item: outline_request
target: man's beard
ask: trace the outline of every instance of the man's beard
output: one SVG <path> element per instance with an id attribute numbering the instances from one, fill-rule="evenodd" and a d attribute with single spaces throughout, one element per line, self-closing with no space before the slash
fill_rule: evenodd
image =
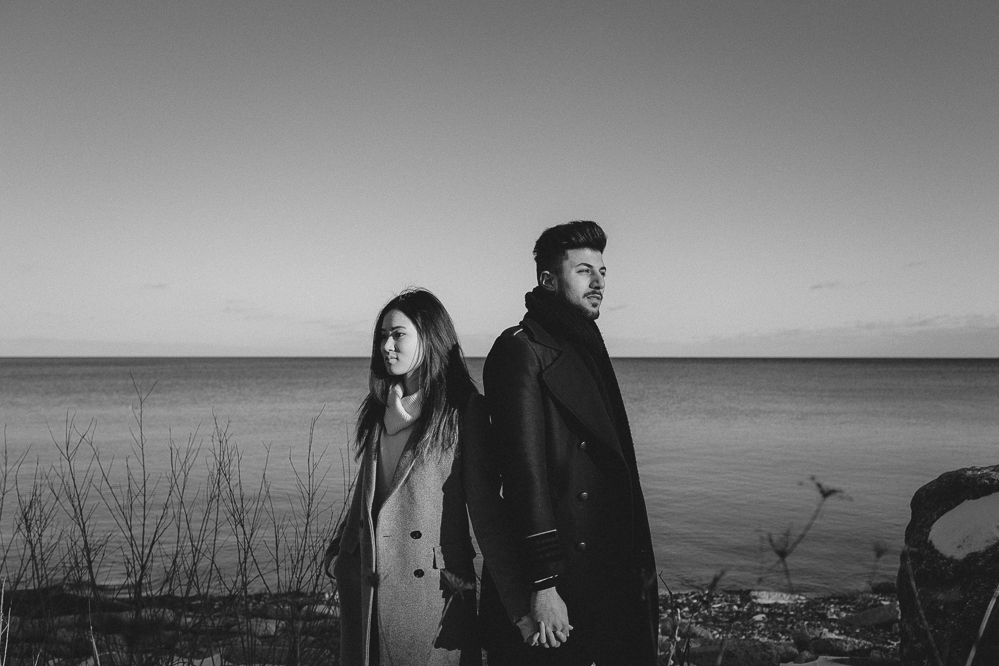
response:
<path id="1" fill-rule="evenodd" d="M 576 301 L 571 301 L 563 295 L 562 297 L 564 302 L 570 307 L 581 313 L 583 317 L 594 322 L 599 316 L 599 307 L 595 309 L 590 308 L 582 302 Z"/>

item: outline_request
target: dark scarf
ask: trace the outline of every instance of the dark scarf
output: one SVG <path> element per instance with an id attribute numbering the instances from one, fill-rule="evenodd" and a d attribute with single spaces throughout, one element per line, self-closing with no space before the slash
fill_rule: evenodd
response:
<path id="1" fill-rule="evenodd" d="M 584 360 L 600 391 L 603 402 L 614 423 L 617 436 L 629 459 L 634 459 L 634 447 L 624 403 L 612 364 L 603 339 L 595 321 L 588 318 L 562 298 L 538 286 L 525 295 L 527 316 L 538 323 L 551 335 L 572 345 Z"/>

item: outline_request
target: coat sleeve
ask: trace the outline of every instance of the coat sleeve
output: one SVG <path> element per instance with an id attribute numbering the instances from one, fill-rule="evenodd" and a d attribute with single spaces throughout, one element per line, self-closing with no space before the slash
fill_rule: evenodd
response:
<path id="1" fill-rule="evenodd" d="M 469 516 L 476 539 L 507 615 L 514 622 L 530 612 L 530 589 L 523 575 L 507 511 L 501 492 L 500 456 L 490 425 L 485 403 L 481 396 L 474 394 L 464 418 L 462 436 L 462 470 Z"/>
<path id="2" fill-rule="evenodd" d="M 502 465 L 504 498 L 509 504 L 515 537 L 522 555 L 523 572 L 527 582 L 533 589 L 554 586 L 556 577 L 565 570 L 565 563 L 557 532 L 548 479 L 544 397 L 539 379 L 541 368 L 536 354 L 524 334 L 504 334 L 498 338 L 487 358 L 483 374 L 486 396 Z"/>

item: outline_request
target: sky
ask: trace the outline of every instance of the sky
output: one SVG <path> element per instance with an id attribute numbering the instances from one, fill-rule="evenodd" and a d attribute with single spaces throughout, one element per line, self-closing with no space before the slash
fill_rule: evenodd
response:
<path id="1" fill-rule="evenodd" d="M 906 0 L 719 2 L 468 0 L 222 2 L 207 0 L 148 1 L 6 0 L 0 4 L 0 355 L 366 355 L 377 311 L 396 292 L 413 285 L 432 289 L 450 311 L 468 355 L 483 356 L 498 333 L 519 321 L 535 277 L 531 248 L 543 228 L 574 219 L 594 219 L 607 230 L 607 288 L 599 324 L 613 356 L 999 356 L 999 83 L 999 2 Z"/>

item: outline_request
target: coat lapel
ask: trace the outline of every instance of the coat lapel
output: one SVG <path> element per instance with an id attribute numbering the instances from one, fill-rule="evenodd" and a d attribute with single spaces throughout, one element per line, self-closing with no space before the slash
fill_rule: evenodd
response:
<path id="1" fill-rule="evenodd" d="M 370 540 L 372 544 L 375 542 L 374 535 L 374 522 L 372 519 L 377 477 L 377 466 L 379 454 L 379 446 L 377 441 L 374 445 L 369 447 L 365 454 L 365 467 L 363 471 L 363 483 L 362 488 L 366 523 L 368 527 Z"/>
<path id="2" fill-rule="evenodd" d="M 564 348 L 537 326 L 530 326 L 537 342 L 544 344 L 559 352 L 554 361 L 542 370 L 541 377 L 542 382 L 555 399 L 573 415 L 596 439 L 605 444 L 619 456 L 623 456 L 621 447 L 613 422 L 601 397 L 599 389 L 587 366 L 577 352 L 570 348 Z"/>
<path id="3" fill-rule="evenodd" d="M 398 462 L 391 485 L 385 499 L 386 502 L 398 489 L 405 481 L 414 466 L 416 459 L 416 448 L 413 439 L 413 435 L 414 429 L 411 433 Z"/>
<path id="4" fill-rule="evenodd" d="M 359 475 L 360 487 L 355 491 L 362 493 L 362 508 L 364 517 L 362 523 L 367 536 L 361 538 L 362 566 L 362 576 L 375 575 L 378 570 L 374 522 L 372 516 L 377 471 L 378 447 L 376 443 L 366 449 Z M 372 626 L 377 621 L 374 617 L 374 594 L 373 583 L 369 580 L 367 584 L 362 584 L 362 610 L 361 619 L 363 631 L 362 641 L 363 663 L 369 664 L 370 639 Z"/>

